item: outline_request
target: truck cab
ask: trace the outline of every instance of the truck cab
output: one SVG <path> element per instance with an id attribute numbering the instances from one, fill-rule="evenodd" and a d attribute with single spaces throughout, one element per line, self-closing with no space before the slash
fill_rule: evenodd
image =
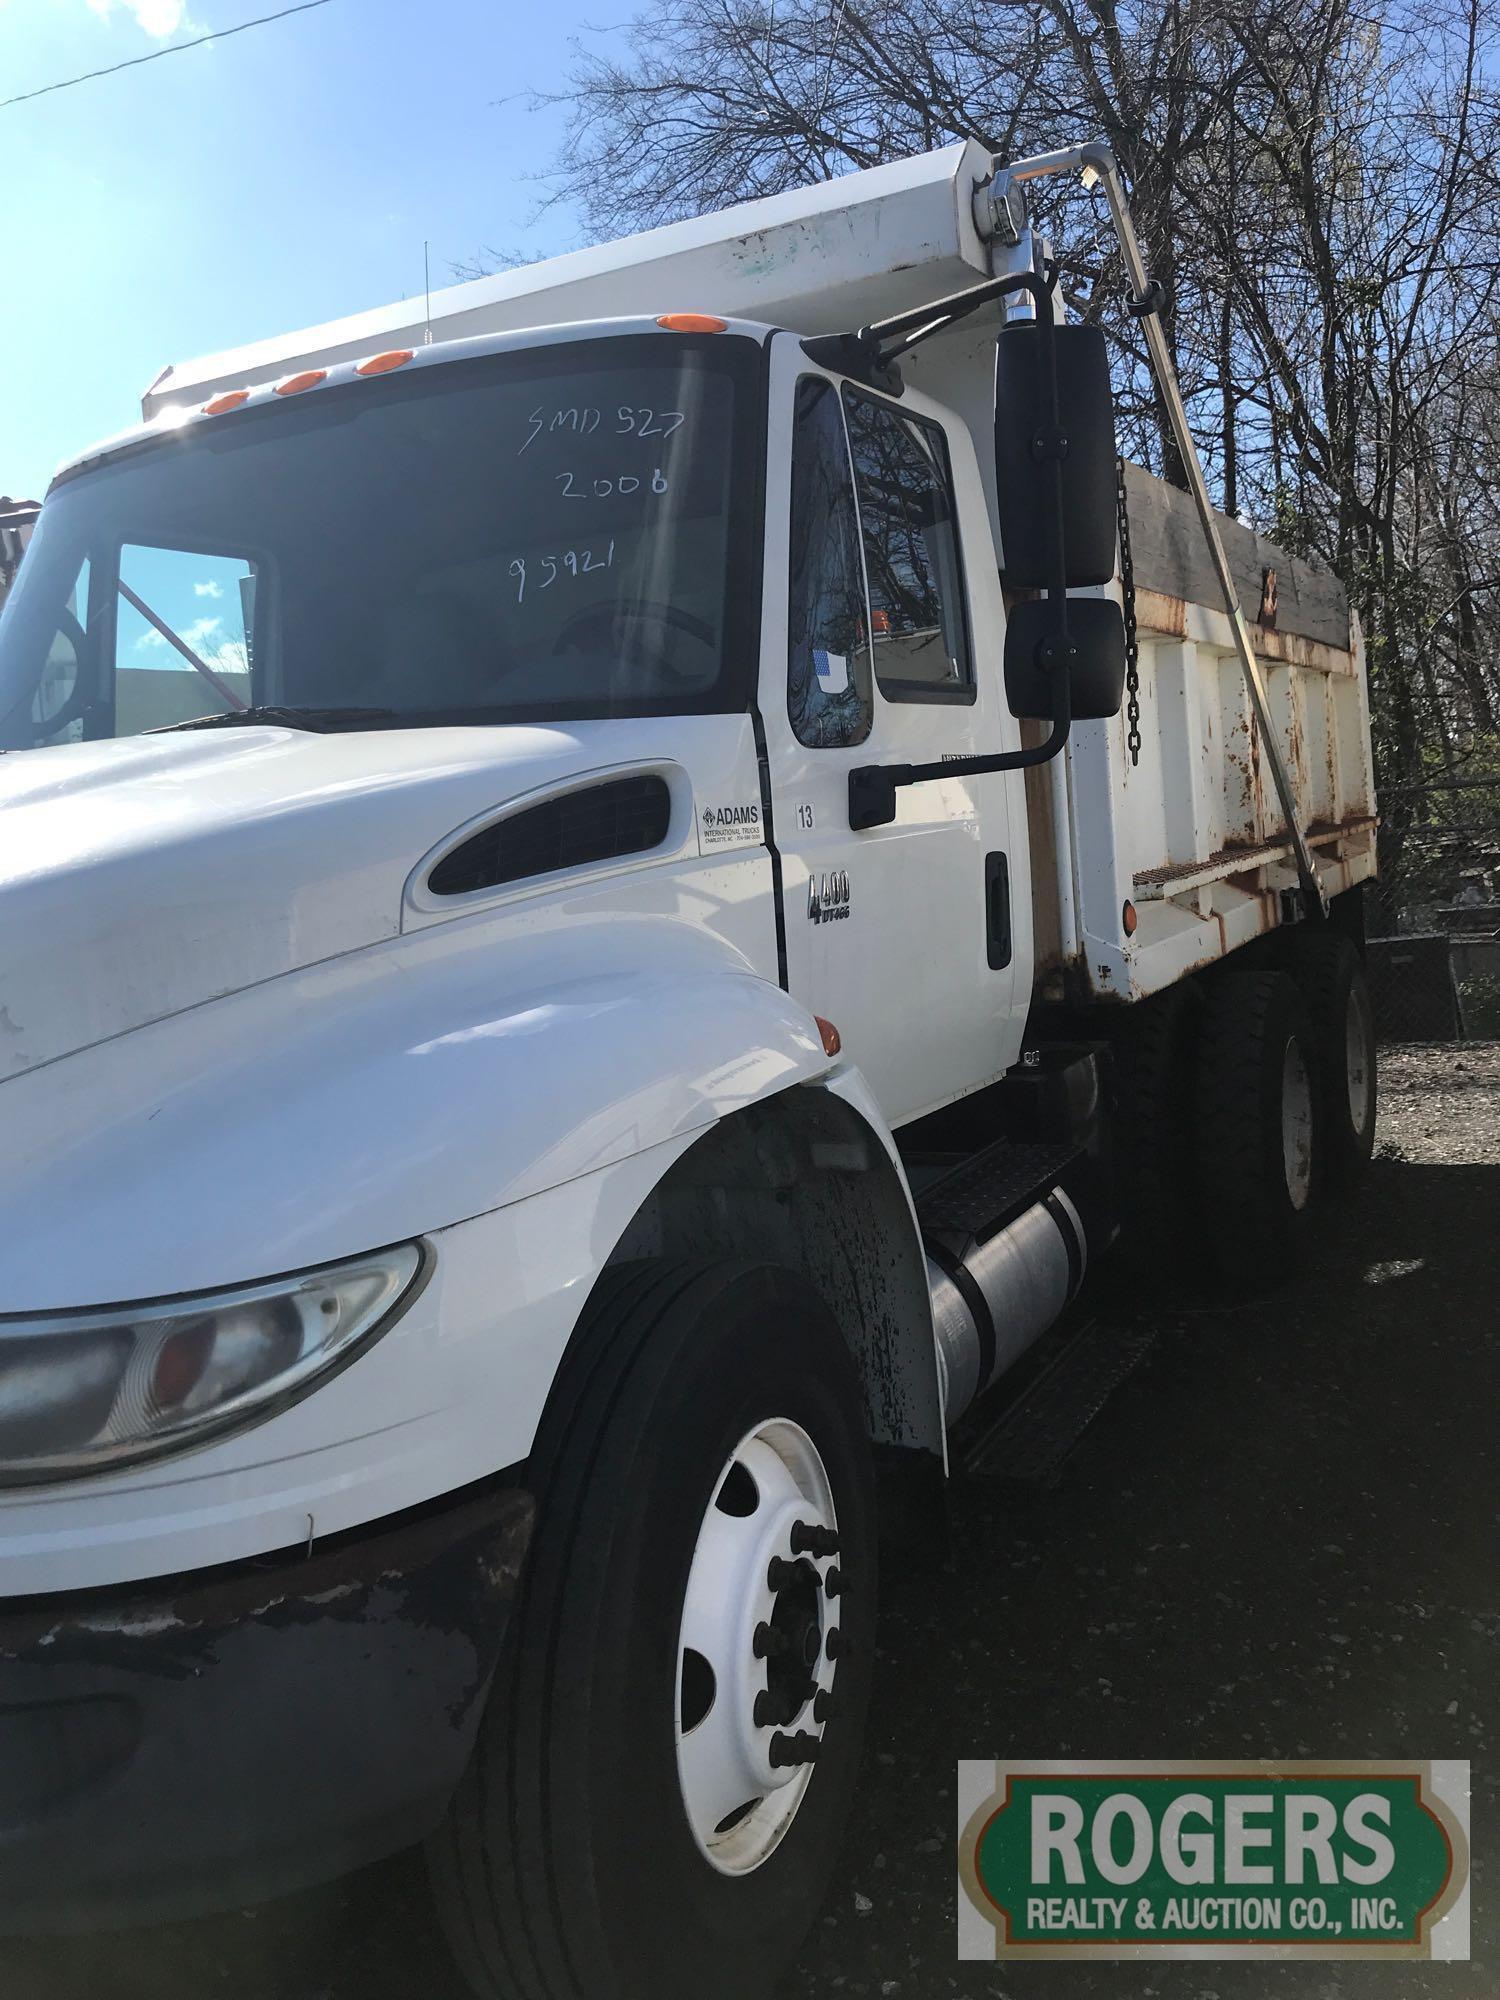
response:
<path id="1" fill-rule="evenodd" d="M 519 796 L 625 764 L 650 743 L 677 764 L 602 797 L 590 847 L 587 794 L 577 793 L 562 860 L 595 876 L 635 852 L 688 861 L 685 877 L 736 867 L 781 878 L 757 884 L 755 921 L 732 900 L 707 916 L 762 974 L 835 1023 L 895 1123 L 997 1078 L 1016 1060 L 1030 989 L 1025 867 L 1010 868 L 1019 783 L 957 778 L 905 793 L 899 817 L 850 852 L 848 772 L 876 760 L 923 762 L 1018 745 L 1002 692 L 1003 603 L 975 445 L 966 427 L 920 392 L 886 396 L 817 365 L 798 336 L 694 314 L 625 322 L 429 347 L 373 376 L 348 363 L 302 389 L 272 388 L 111 453 L 59 482 L 15 617 L 4 730 L 10 748 L 150 735 L 153 758 L 202 757 L 196 729 L 239 722 L 318 733 L 265 765 L 284 818 L 283 772 L 302 756 L 321 796 L 324 760 L 378 772 L 396 731 L 402 759 L 488 731 L 506 761 L 520 729 L 538 768 L 518 771 Z M 492 876 L 463 795 L 438 857 L 406 885 L 403 923 L 471 914 L 553 868 Z M 898 981 L 925 1025 L 915 1037 L 887 998 Z M 510 817 L 514 805 L 482 784 L 484 812 Z M 248 772 L 249 744 L 220 745 Z"/>
<path id="2" fill-rule="evenodd" d="M 147 396 L 147 421 L 58 474 L 0 619 L 0 1103 L 0 1739 L 35 1780 L 9 1809 L 0 1920 L 18 1928 L 178 1914 L 296 1886 L 423 1841 L 448 1936 L 478 1993 L 763 1993 L 816 1912 L 856 1773 L 876 1635 L 877 1515 L 931 1560 L 949 1427 L 1062 1314 L 1122 1227 L 1158 1247 L 1228 1203 L 1289 1258 L 1313 1226 L 1325 1179 L 1369 1157 L 1374 1081 L 1350 896 L 1370 866 L 1368 727 L 1357 646 L 1289 649 L 1270 700 L 1303 790 L 1285 824 L 1236 746 L 1259 741 L 1220 610 L 1128 588 L 1128 517 L 1108 427 L 1064 368 L 1040 414 L 1013 385 L 1062 344 L 1040 254 L 978 148 L 961 147 L 450 299 L 436 340 L 384 313 L 171 372 Z M 1144 771 L 1120 722 L 1129 611 L 1132 698 L 1161 705 Z M 898 369 L 866 328 L 916 321 L 945 327 Z M 1056 513 L 1055 568 L 1033 574 L 1018 553 L 1038 507 Z M 1309 821 L 1322 847 L 1316 910 L 1295 900 Z M 921 304 L 978 275 L 984 314 Z"/>

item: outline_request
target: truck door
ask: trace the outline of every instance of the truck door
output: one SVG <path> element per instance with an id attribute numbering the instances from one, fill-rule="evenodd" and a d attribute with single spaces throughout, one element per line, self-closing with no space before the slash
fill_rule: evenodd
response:
<path id="1" fill-rule="evenodd" d="M 996 1078 L 1018 1057 L 1030 980 L 1029 891 L 1021 781 L 1013 775 L 949 780 L 901 789 L 894 823 L 855 834 L 848 825 L 848 772 L 870 762 L 921 762 L 1016 746 L 1016 727 L 1001 702 L 1003 610 L 975 451 L 963 425 L 914 392 L 897 401 L 821 372 L 788 334 L 773 346 L 761 698 L 784 902 L 789 990 L 834 1024 L 893 1123 L 911 1118 Z"/>

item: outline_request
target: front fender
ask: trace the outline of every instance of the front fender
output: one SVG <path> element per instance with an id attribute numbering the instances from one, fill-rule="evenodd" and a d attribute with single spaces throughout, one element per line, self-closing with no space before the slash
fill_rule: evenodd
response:
<path id="1" fill-rule="evenodd" d="M 478 917 L 376 945 L 189 1010 L 0 1085 L 0 1312 L 40 1311 L 155 1297 L 248 1281 L 442 1229 L 656 1148 L 683 1144 L 727 1113 L 828 1070 L 815 1020 L 713 933 L 671 919 L 630 915 L 563 923 L 538 910 L 524 928 Z"/>

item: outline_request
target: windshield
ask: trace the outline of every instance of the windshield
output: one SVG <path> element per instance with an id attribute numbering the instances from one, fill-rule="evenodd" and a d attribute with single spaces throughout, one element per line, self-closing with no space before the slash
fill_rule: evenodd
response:
<path id="1" fill-rule="evenodd" d="M 124 735 L 263 707 L 318 717 L 320 726 L 531 720 L 731 709 L 745 703 L 754 640 L 751 452 L 759 350 L 743 337 L 658 335 L 595 338 L 462 361 L 323 390 L 194 425 L 58 484 L 49 496 L 0 622 L 0 749 Z"/>

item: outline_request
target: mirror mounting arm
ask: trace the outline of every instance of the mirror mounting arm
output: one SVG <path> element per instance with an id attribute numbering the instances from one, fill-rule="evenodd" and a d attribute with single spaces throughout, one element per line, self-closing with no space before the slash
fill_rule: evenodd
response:
<path id="1" fill-rule="evenodd" d="M 856 831 L 892 822 L 895 816 L 895 794 L 899 788 L 951 777 L 978 776 L 1033 767 L 1050 761 L 1065 747 L 1071 731 L 1071 709 L 1066 661 L 1056 664 L 1059 713 L 1054 717 L 1050 736 L 1040 744 L 1014 752 L 958 757 L 925 764 L 872 765 L 853 768 L 849 774 L 849 824 Z"/>
<path id="2" fill-rule="evenodd" d="M 1036 303 L 1038 320 L 1050 319 L 1055 270 L 1049 279 L 1031 270 L 1009 274 L 853 331 L 812 337 L 803 342 L 804 352 L 818 364 L 855 377 L 894 395 L 902 393 L 898 358 L 926 340 L 944 332 L 988 302 L 1022 291 L 1030 291 Z"/>

